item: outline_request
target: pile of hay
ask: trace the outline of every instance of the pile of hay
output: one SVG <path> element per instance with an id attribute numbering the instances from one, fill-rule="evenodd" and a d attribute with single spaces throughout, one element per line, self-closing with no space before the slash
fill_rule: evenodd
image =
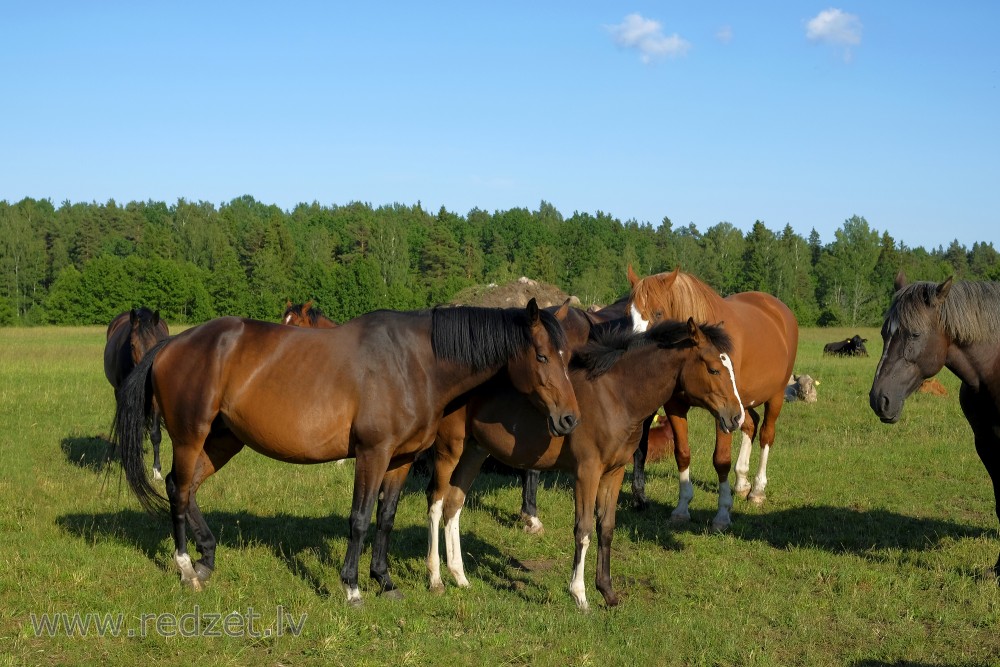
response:
<path id="1" fill-rule="evenodd" d="M 560 305 L 567 299 L 571 299 L 571 305 L 580 306 L 579 298 L 569 296 L 556 286 L 522 277 L 517 280 L 501 285 L 494 284 L 469 287 L 459 292 L 452 301 L 452 305 L 466 305 L 509 308 L 526 306 L 529 300 L 534 297 L 539 307 L 543 308 Z"/>

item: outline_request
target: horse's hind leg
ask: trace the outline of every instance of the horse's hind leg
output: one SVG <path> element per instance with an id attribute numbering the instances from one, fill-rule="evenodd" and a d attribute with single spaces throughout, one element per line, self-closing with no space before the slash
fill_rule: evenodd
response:
<path id="1" fill-rule="evenodd" d="M 530 534 L 539 535 L 544 534 L 544 527 L 537 515 L 537 494 L 540 477 L 540 472 L 536 470 L 526 469 L 520 472 L 522 484 L 522 496 L 521 519 L 524 525 L 524 531 Z"/>
<path id="2" fill-rule="evenodd" d="M 632 505 L 635 510 L 640 511 L 647 509 L 649 504 L 645 491 L 646 478 L 645 473 L 645 464 L 648 453 L 648 445 L 649 433 L 653 418 L 653 414 L 643 422 L 642 433 L 639 444 L 633 455 L 632 496 Z"/>
<path id="3" fill-rule="evenodd" d="M 173 470 L 166 477 L 165 484 L 170 506 L 175 546 L 174 559 L 180 571 L 182 584 L 201 591 L 202 583 L 195 570 L 187 550 L 187 519 L 192 493 L 192 485 L 202 451 L 203 438 L 194 437 L 189 442 L 197 444 L 186 444 L 184 440 L 174 442 Z"/>
<path id="4" fill-rule="evenodd" d="M 465 574 L 460 542 L 460 517 L 466 496 L 488 455 L 486 451 L 473 443 L 469 442 L 464 449 L 448 483 L 442 511 L 445 522 L 445 541 L 447 566 L 459 587 L 469 587 L 470 583 Z"/>
<path id="5" fill-rule="evenodd" d="M 379 585 L 381 595 L 393 599 L 399 599 L 403 597 L 392 581 L 388 566 L 388 550 L 390 537 L 400 496 L 413 461 L 408 461 L 386 471 L 381 485 L 378 504 L 375 535 L 373 541 L 370 575 Z"/>
<path id="6" fill-rule="evenodd" d="M 210 436 L 199 458 L 191 486 L 187 516 L 201 558 L 194 565 L 195 573 L 202 582 L 206 582 L 212 575 L 215 564 L 214 560 L 217 541 L 200 511 L 196 498 L 197 490 L 206 479 L 220 469 L 237 453 L 242 449 L 243 445 L 235 436 L 228 432 L 221 436 Z"/>
<path id="7" fill-rule="evenodd" d="M 596 503 L 598 538 L 598 544 L 596 574 L 596 587 L 602 594 L 608 606 L 616 606 L 619 600 L 617 594 L 613 590 L 610 572 L 610 562 L 611 548 L 616 518 L 616 507 L 624 473 L 624 465 L 616 470 L 605 473 L 601 478 L 598 488 Z"/>
<path id="8" fill-rule="evenodd" d="M 745 412 L 751 419 L 744 419 L 741 431 L 742 439 L 735 469 L 736 477 L 735 493 L 745 500 L 753 489 L 749 480 L 750 458 L 752 450 L 752 442 L 757 430 L 760 418 L 756 410 L 745 408 Z"/>
<path id="9" fill-rule="evenodd" d="M 358 586 L 358 572 L 360 556 L 383 478 L 388 468 L 390 457 L 390 446 L 387 442 L 379 445 L 358 448 L 356 459 L 352 507 L 349 518 L 349 536 L 347 550 L 341 573 L 341 579 L 349 604 L 356 606 L 361 604 L 361 598 Z"/>
<path id="10" fill-rule="evenodd" d="M 763 504 L 766 499 L 765 491 L 767 483 L 767 467 L 770 449 L 775 437 L 775 426 L 784 402 L 784 395 L 782 391 L 765 404 L 763 423 L 760 430 L 759 439 L 761 454 L 758 472 L 754 480 L 753 487 L 749 495 L 749 500 L 757 504 Z"/>

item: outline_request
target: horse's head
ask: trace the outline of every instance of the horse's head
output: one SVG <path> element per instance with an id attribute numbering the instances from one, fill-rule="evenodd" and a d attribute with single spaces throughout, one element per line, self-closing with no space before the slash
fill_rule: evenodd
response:
<path id="1" fill-rule="evenodd" d="M 631 292 L 626 305 L 626 312 L 631 316 L 635 331 L 640 333 L 662 321 L 670 318 L 671 291 L 680 273 L 679 267 L 672 272 L 655 274 L 641 279 L 629 264 L 627 273 L 631 286 Z"/>
<path id="2" fill-rule="evenodd" d="M 283 324 L 292 326 L 309 327 L 309 322 L 308 313 L 313 304 L 312 299 L 300 304 L 293 304 L 290 300 L 286 300 L 286 306 L 281 320 Z"/>
<path id="3" fill-rule="evenodd" d="M 720 325 L 698 325 L 690 318 L 687 322 L 688 340 L 683 343 L 691 348 L 681 369 L 676 391 L 684 393 L 686 399 L 692 404 L 709 410 L 716 419 L 721 430 L 728 433 L 739 429 L 744 420 L 744 410 L 737 391 L 734 367 L 730 357 L 732 341 Z M 655 328 L 650 333 L 655 335 Z"/>
<path id="4" fill-rule="evenodd" d="M 515 388 L 529 398 L 543 414 L 547 415 L 549 431 L 555 436 L 567 436 L 577 426 L 579 419 L 579 409 L 568 371 L 570 353 L 561 324 L 569 312 L 569 301 L 554 313 L 539 310 L 535 299 L 531 299 L 525 309 L 530 337 L 530 344 L 524 352 L 512 358 L 507 365 L 508 374 Z"/>
<path id="5" fill-rule="evenodd" d="M 920 282 L 907 285 L 905 277 L 901 271 L 896 280 L 896 292 L 881 331 L 884 347 L 874 378 L 870 394 L 870 406 L 883 423 L 894 423 L 899 420 L 905 399 L 920 386 L 924 379 L 931 377 L 940 371 L 945 363 L 950 342 L 941 319 L 941 308 L 952 286 L 951 277 L 941 283 Z"/>
<path id="6" fill-rule="evenodd" d="M 155 346 L 157 342 L 167 335 L 166 323 L 161 319 L 158 311 L 151 311 L 146 308 L 131 309 L 129 314 L 130 326 L 130 341 L 133 363 L 137 365 L 148 350 Z"/>

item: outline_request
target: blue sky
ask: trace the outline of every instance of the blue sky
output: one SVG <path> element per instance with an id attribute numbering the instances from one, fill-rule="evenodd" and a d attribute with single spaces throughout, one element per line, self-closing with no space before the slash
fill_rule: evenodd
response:
<path id="1" fill-rule="evenodd" d="M 475 206 L 489 211 L 551 203 L 564 214 L 604 211 L 624 221 L 694 223 L 702 231 L 724 220 L 746 231 L 758 218 L 775 231 L 789 224 L 804 237 L 814 227 L 826 244 L 845 220 L 855 214 L 913 248 L 988 241 L 1000 250 L 1000 3 L 652 2 L 410 2 L 232 3 L 54 2 L 13 0 L 0 5 L 0 199 L 48 198 L 54 201 L 202 200 L 219 204 L 245 194 L 290 210 L 297 202 L 413 204 L 465 214 Z"/>

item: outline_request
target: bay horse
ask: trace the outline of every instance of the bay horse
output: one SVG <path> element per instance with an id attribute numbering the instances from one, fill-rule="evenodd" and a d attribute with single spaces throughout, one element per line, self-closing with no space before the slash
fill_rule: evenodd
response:
<path id="1" fill-rule="evenodd" d="M 499 382 L 488 392 L 476 392 L 464 407 L 443 419 L 435 442 L 436 464 L 433 488 L 428 490 L 428 568 L 431 590 L 443 591 L 438 543 L 439 524 L 443 516 L 447 565 L 459 587 L 470 586 L 464 571 L 459 535 L 459 518 L 465 498 L 483 462 L 489 455 L 515 467 L 567 471 L 575 476 L 574 564 L 570 592 L 579 608 L 588 609 L 584 580 L 584 564 L 596 511 L 598 519 L 597 587 L 609 607 L 619 603 L 610 579 L 610 559 L 617 501 L 626 465 L 632 458 L 645 422 L 656 409 L 676 392 L 685 392 L 689 400 L 710 410 L 726 433 L 738 428 L 744 411 L 735 394 L 728 364 L 729 338 L 721 327 L 687 322 L 664 322 L 644 334 L 633 333 L 629 324 L 604 326 L 582 350 L 574 351 L 570 378 L 584 419 L 570 435 L 553 434 L 521 395 Z"/>
<path id="2" fill-rule="evenodd" d="M 109 324 L 106 335 L 106 345 L 104 353 L 104 369 L 106 377 L 114 390 L 117 404 L 120 389 L 126 377 L 138 365 L 145 353 L 154 347 L 156 343 L 168 337 L 169 331 L 167 322 L 161 318 L 158 311 L 152 311 L 144 307 L 119 313 Z M 160 446 L 162 438 L 160 426 L 160 416 L 158 406 L 153 405 L 152 424 L 150 435 L 154 457 L 153 466 L 153 478 L 162 481 L 160 457 Z"/>
<path id="3" fill-rule="evenodd" d="M 962 410 L 973 431 L 976 450 L 992 481 L 998 519 L 1000 519 L 1000 282 L 954 282 L 951 277 L 941 283 L 919 282 L 908 284 L 904 273 L 900 271 L 895 280 L 896 291 L 882 326 L 883 351 L 877 367 L 870 392 L 870 407 L 883 423 L 894 424 L 900 419 L 905 400 L 926 380 L 946 367 L 961 380 L 959 399 Z M 992 571 L 1000 578 L 1000 554 Z"/>
<path id="4" fill-rule="evenodd" d="M 286 300 L 286 307 L 281 320 L 283 324 L 294 326 L 317 328 L 334 328 L 338 326 L 336 322 L 327 317 L 317 306 L 316 308 L 312 299 L 300 304 L 293 304 L 290 300 Z"/>
<path id="5" fill-rule="evenodd" d="M 770 449 L 774 442 L 775 428 L 784 400 L 784 391 L 796 358 L 798 339 L 798 324 L 791 310 L 775 296 L 760 292 L 742 292 L 723 298 L 702 281 L 678 268 L 672 272 L 656 274 L 640 279 L 629 265 L 628 277 L 632 287 L 628 306 L 637 332 L 666 319 L 693 317 L 698 320 L 724 324 L 732 339 L 733 349 L 731 356 L 736 390 L 751 420 L 744 420 L 741 446 L 736 466 L 736 494 L 757 503 L 764 503 Z M 694 491 L 690 476 L 690 451 L 688 437 L 687 414 L 692 404 L 682 393 L 663 406 L 675 436 L 675 455 L 680 479 L 678 505 L 670 516 L 673 521 L 690 521 L 689 506 Z M 719 480 L 719 507 L 712 526 L 719 533 L 730 527 L 731 492 L 728 477 L 730 472 L 732 434 L 717 428 L 713 461 Z M 752 441 L 758 433 L 761 451 L 759 469 L 752 486 L 748 480 Z M 755 409 L 764 404 L 763 425 Z"/>
<path id="6" fill-rule="evenodd" d="M 199 591 L 214 571 L 216 542 L 194 498 L 200 485 L 244 447 L 284 462 L 306 464 L 355 457 L 356 463 L 347 552 L 340 576 L 349 604 L 360 604 L 358 562 L 375 503 L 379 501 L 370 572 L 383 595 L 402 597 L 388 573 L 388 541 L 399 496 L 413 457 L 430 446 L 447 405 L 497 374 L 505 374 L 554 434 L 569 434 L 578 423 L 578 407 L 569 378 L 565 336 L 557 319 L 530 301 L 526 308 L 501 309 L 461 307 L 408 312 L 374 311 L 327 332 L 232 317 L 211 320 L 162 343 L 149 352 L 125 383 L 116 413 L 114 433 L 121 450 L 126 479 L 141 504 L 151 512 L 168 504 L 173 523 L 174 557 L 184 583 Z M 151 399 L 159 402 L 173 445 L 173 468 L 166 478 L 167 500 L 157 494 L 144 474 L 141 446 Z M 186 547 L 186 532 L 189 521 L 201 559 L 193 564 Z"/>

